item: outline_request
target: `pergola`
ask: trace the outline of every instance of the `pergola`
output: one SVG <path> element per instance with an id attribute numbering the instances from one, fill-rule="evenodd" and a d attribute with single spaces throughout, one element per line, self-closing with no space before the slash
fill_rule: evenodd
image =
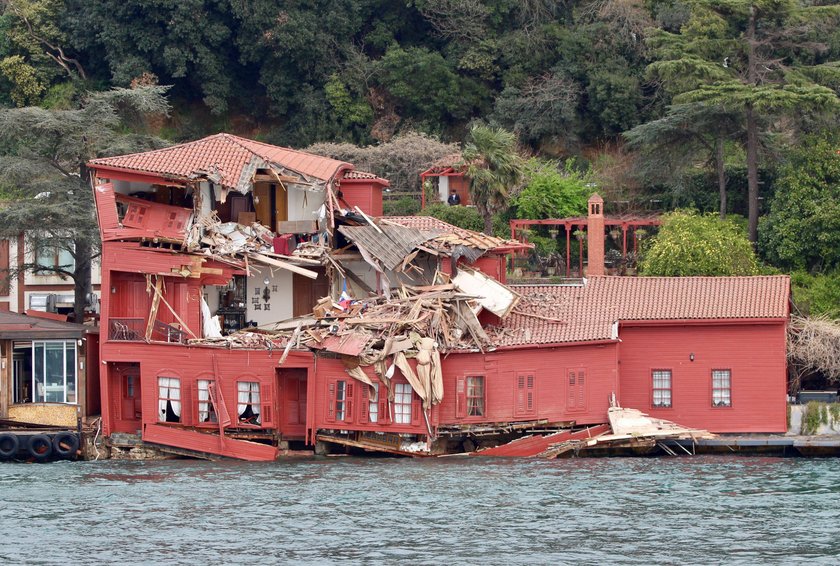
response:
<path id="1" fill-rule="evenodd" d="M 527 219 L 510 220 L 511 238 L 527 244 L 527 230 L 533 226 L 543 226 L 556 227 L 557 233 L 552 234 L 556 236 L 561 226 L 565 229 L 566 243 L 565 261 L 566 265 L 566 277 L 571 277 L 571 237 L 577 229 L 588 230 L 588 217 L 575 217 L 573 218 L 551 219 L 541 219 L 537 220 Z M 626 259 L 628 248 L 628 233 L 632 233 L 632 251 L 636 254 L 638 247 L 637 229 L 661 225 L 660 217 L 629 217 L 608 217 L 603 219 L 605 228 L 619 227 L 622 232 L 622 259 Z M 579 252 L 579 272 L 583 273 L 583 241 L 581 237 L 578 242 Z"/>

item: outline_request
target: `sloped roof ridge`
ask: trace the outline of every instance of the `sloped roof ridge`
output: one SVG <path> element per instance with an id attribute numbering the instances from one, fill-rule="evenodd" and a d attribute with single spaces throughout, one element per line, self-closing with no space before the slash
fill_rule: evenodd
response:
<path id="1" fill-rule="evenodd" d="M 209 142 L 213 138 L 219 138 L 224 139 L 225 133 L 219 133 L 206 137 L 161 148 L 150 150 L 112 156 L 95 158 L 90 160 L 91 163 L 95 163 L 118 158 L 122 159 L 142 155 L 147 155 L 150 153 L 166 153 L 187 147 L 202 144 Z"/>
<path id="2" fill-rule="evenodd" d="M 279 146 L 256 140 L 253 140 L 232 134 L 226 133 L 220 133 L 219 135 L 223 136 L 230 141 L 267 161 L 274 162 L 267 154 L 261 155 L 254 151 L 251 145 L 256 145 L 264 147 L 271 150 L 275 150 L 279 149 L 288 152 L 294 153 L 308 158 L 315 157 L 319 159 L 336 163 L 336 171 L 332 174 L 334 175 L 339 171 L 343 169 L 354 170 L 354 164 L 329 157 L 315 154 L 284 146 Z M 280 163 L 280 165 L 287 166 L 284 164 Z"/>

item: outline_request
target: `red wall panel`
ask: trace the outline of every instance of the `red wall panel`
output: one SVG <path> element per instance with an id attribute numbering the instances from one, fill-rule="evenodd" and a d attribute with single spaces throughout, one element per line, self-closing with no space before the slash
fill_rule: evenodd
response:
<path id="1" fill-rule="evenodd" d="M 452 354 L 443 360 L 445 396 L 440 406 L 440 422 L 444 424 L 479 422 L 505 422 L 541 419 L 552 421 L 574 421 L 580 424 L 594 424 L 606 422 L 610 394 L 617 391 L 616 348 L 614 344 L 601 345 L 581 345 L 553 348 L 540 348 L 508 350 L 484 354 Z M 462 376 L 485 375 L 486 416 L 459 418 L 455 395 L 457 379 Z M 589 371 L 586 386 L 586 406 L 569 409 L 567 401 L 569 390 L 567 368 L 585 367 Z M 518 380 L 519 375 L 534 375 L 534 411 L 529 415 L 517 410 L 519 401 Z"/>
<path id="2" fill-rule="evenodd" d="M 348 179 L 342 179 L 340 183 L 340 189 L 342 193 L 344 202 L 351 208 L 356 205 L 369 216 L 382 216 L 383 212 L 382 186 L 378 183 L 372 181 L 368 181 Z"/>
<path id="3" fill-rule="evenodd" d="M 682 425 L 718 432 L 784 432 L 786 428 L 786 393 L 785 324 L 768 324 L 665 326 L 622 326 L 620 330 L 620 404 L 625 407 L 636 408 L 653 416 L 677 422 Z M 670 369 L 672 373 L 672 408 L 652 408 L 652 369 Z M 711 374 L 712 369 L 731 369 L 732 407 L 712 407 Z"/>

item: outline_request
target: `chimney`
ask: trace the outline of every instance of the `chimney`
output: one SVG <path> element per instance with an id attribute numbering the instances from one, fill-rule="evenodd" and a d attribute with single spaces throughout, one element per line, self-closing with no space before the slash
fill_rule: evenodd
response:
<path id="1" fill-rule="evenodd" d="M 603 210 L 603 199 L 596 193 L 590 197 L 588 204 L 587 250 L 588 265 L 587 275 L 592 276 L 605 275 L 604 263 L 605 247 L 605 228 Z"/>

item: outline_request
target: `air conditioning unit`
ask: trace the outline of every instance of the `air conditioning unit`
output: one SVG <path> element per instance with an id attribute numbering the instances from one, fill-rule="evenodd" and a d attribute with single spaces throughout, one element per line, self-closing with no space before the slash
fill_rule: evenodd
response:
<path id="1" fill-rule="evenodd" d="M 56 295 L 54 294 L 37 293 L 29 295 L 29 308 L 32 310 L 36 310 L 46 312 L 56 312 Z"/>
<path id="2" fill-rule="evenodd" d="M 55 299 L 54 306 L 55 304 L 55 308 L 74 308 L 75 302 L 75 294 L 63 294 L 61 295 L 54 295 Z"/>

